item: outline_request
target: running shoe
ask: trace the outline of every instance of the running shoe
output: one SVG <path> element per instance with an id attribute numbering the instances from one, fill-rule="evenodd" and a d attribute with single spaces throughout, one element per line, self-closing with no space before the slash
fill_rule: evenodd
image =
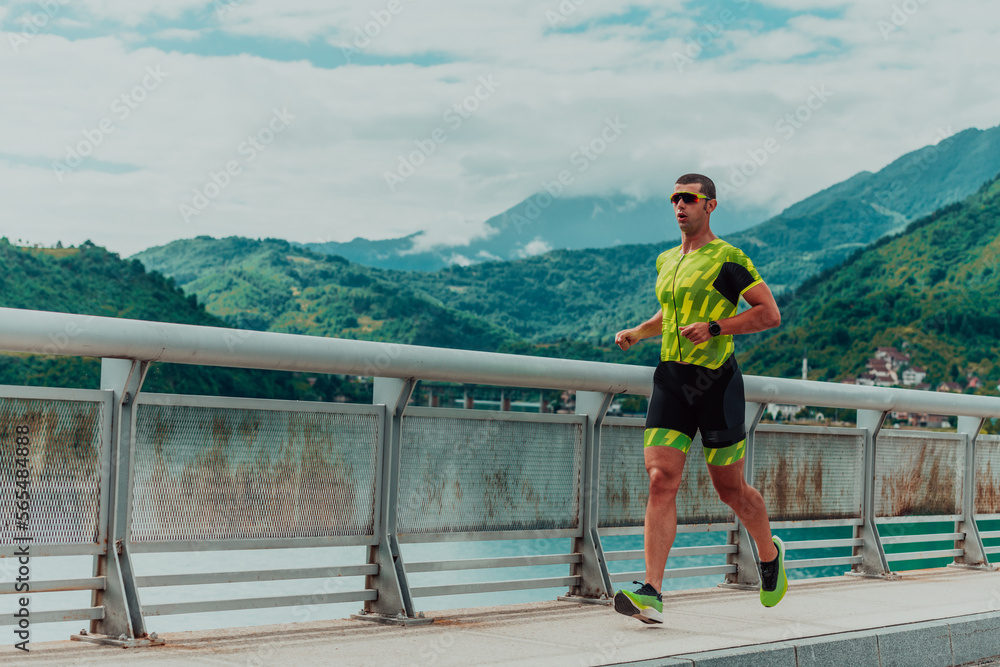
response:
<path id="1" fill-rule="evenodd" d="M 778 604 L 782 599 L 787 590 L 788 583 L 784 565 L 785 561 L 785 547 L 780 538 L 774 536 L 773 541 L 779 553 L 775 560 L 761 563 L 760 602 L 766 607 L 772 607 Z"/>
<path id="2" fill-rule="evenodd" d="M 614 608 L 618 613 L 635 618 L 647 624 L 663 623 L 662 608 L 662 596 L 649 583 L 643 583 L 639 589 L 634 592 L 623 590 L 618 591 L 614 598 Z M 641 583 L 634 580 L 635 585 Z"/>

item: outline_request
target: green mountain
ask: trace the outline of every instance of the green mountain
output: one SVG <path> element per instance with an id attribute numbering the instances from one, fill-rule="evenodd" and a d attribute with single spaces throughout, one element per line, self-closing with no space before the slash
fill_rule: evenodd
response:
<path id="1" fill-rule="evenodd" d="M 149 249 L 134 256 L 150 270 L 168 274 L 211 313 L 235 327 L 433 346 L 584 359 L 656 364 L 657 346 L 644 344 L 624 355 L 614 346 L 611 336 L 585 338 L 577 335 L 583 326 L 612 327 L 611 321 L 592 323 L 587 317 L 604 287 L 586 288 L 586 301 L 574 305 L 564 296 L 555 297 L 547 287 L 551 276 L 577 269 L 576 254 L 597 251 L 565 251 L 518 262 L 491 262 L 465 270 L 455 269 L 464 277 L 446 288 L 457 296 L 468 290 L 472 300 L 449 305 L 429 296 L 419 279 L 429 274 L 382 270 L 351 263 L 342 258 L 315 253 L 282 240 L 197 237 Z M 578 276 L 578 282 L 563 280 L 563 290 L 575 289 L 597 278 L 610 264 L 602 259 L 603 263 Z M 557 329 L 544 330 L 545 322 L 556 322 L 562 317 L 572 318 Z M 514 313 L 506 318 L 497 315 L 505 309 Z M 615 254 L 627 253 L 629 247 L 615 249 Z M 569 258 L 560 265 L 558 257 L 565 255 Z M 643 299 L 636 298 L 636 312 Z M 610 272 L 604 280 L 614 280 Z"/>
<path id="2" fill-rule="evenodd" d="M 123 261 L 118 256 L 88 242 L 79 247 L 46 249 L 14 247 L 5 238 L 0 240 L 0 306 L 5 307 L 211 326 L 227 326 L 222 320 L 206 312 L 193 296 L 188 296 L 169 279 L 157 273 L 148 273 L 139 261 Z M 153 364 L 143 390 L 199 394 L 331 400 L 338 395 L 352 395 L 360 390 L 335 378 L 325 376 L 312 380 L 286 373 L 164 364 Z M 22 354 L 0 354 L 0 384 L 55 386 L 98 388 L 100 381 L 100 361 L 96 359 Z M 39 347 L 42 351 L 51 341 L 39 341 Z"/>
<path id="3" fill-rule="evenodd" d="M 621 354 L 611 343 L 614 332 L 653 314 L 652 265 L 657 248 L 640 244 L 600 250 L 554 252 L 516 262 L 492 262 L 428 273 L 379 270 L 296 248 L 283 241 L 200 237 L 148 250 L 138 256 L 148 267 L 176 276 L 184 289 L 205 303 L 208 311 L 235 325 L 281 331 L 653 365 L 657 358 L 657 342 L 651 339 L 628 354 Z M 846 263 L 826 270 L 783 299 L 783 325 L 777 333 L 738 339 L 741 362 L 750 373 L 797 377 L 803 350 L 807 348 L 814 379 L 835 379 L 859 374 L 877 345 L 905 347 L 933 381 L 954 380 L 972 371 L 989 380 L 998 376 L 996 331 L 1000 331 L 1000 277 L 996 180 L 972 197 L 910 224 L 901 234 L 882 238 L 865 251 L 856 251 Z M 446 293 L 447 301 L 431 296 Z"/>
<path id="4" fill-rule="evenodd" d="M 261 330 L 475 349 L 495 349 L 514 339 L 510 332 L 484 321 L 431 302 L 390 279 L 382 271 L 353 264 L 340 257 L 321 255 L 276 239 L 257 240 L 235 237 L 218 240 L 201 237 L 147 250 L 136 256 L 151 270 L 169 274 L 187 293 L 197 297 L 209 312 L 234 326 Z"/>
<path id="5" fill-rule="evenodd" d="M 982 184 L 1000 173 L 1000 126 L 987 130 L 969 129 L 901 157 L 876 173 L 864 172 L 795 204 L 770 220 L 726 239 L 746 251 L 776 294 L 795 287 L 811 275 L 843 261 L 857 250 L 886 235 L 900 231 L 909 223 L 946 205 L 963 200 L 977 191 Z"/>
<path id="6" fill-rule="evenodd" d="M 589 250 L 558 250 L 516 261 L 492 261 L 429 272 L 369 268 L 277 240 L 199 237 L 152 248 L 135 256 L 148 268 L 172 276 L 185 293 L 196 296 L 208 312 L 233 325 L 260 329 L 452 347 L 636 363 L 655 364 L 657 348 L 652 340 L 623 355 L 612 344 L 614 332 L 648 318 L 658 307 L 653 296 L 654 258 L 671 243 L 625 245 Z M 966 306 L 933 302 L 907 306 L 911 320 L 895 323 L 892 334 L 858 329 L 859 308 L 866 301 L 852 297 L 847 312 L 822 311 L 834 319 L 817 321 L 815 333 L 791 336 L 807 313 L 798 301 L 810 295 L 793 289 L 821 270 L 825 281 L 843 273 L 852 290 L 865 283 L 868 296 L 885 291 L 854 276 L 859 249 L 911 227 L 913 220 L 971 195 L 1000 170 L 1000 129 L 968 130 L 905 156 L 876 173 L 862 173 L 800 202 L 755 228 L 723 237 L 746 250 L 768 282 L 782 297 L 785 322 L 779 335 L 738 339 L 738 350 L 756 372 L 797 377 L 803 348 L 808 346 L 811 363 L 823 379 L 858 374 L 876 344 L 923 346 L 915 362 L 932 370 L 932 378 L 945 379 L 965 372 L 968 364 L 990 376 L 986 342 L 967 345 L 941 339 L 935 327 Z M 913 289 L 913 300 L 931 283 L 913 281 L 903 286 Z M 918 240 L 907 256 L 922 270 Z M 942 219 L 971 204 L 965 203 L 925 219 Z M 924 316 L 931 318 L 926 332 L 919 325 Z M 961 322 L 978 321 L 962 310 Z M 898 300 L 891 288 L 884 298 Z M 844 269 L 832 268 L 846 259 Z M 872 251 L 886 247 L 881 240 Z"/>
<path id="7" fill-rule="evenodd" d="M 555 251 L 515 262 L 486 262 L 466 267 L 452 267 L 432 273 L 392 273 L 394 279 L 411 285 L 417 292 L 446 306 L 479 316 L 506 328 L 529 341 L 541 342 L 565 339 L 585 341 L 595 345 L 609 344 L 617 331 L 649 318 L 658 308 L 653 292 L 655 277 L 655 259 L 663 247 L 651 245 L 627 245 L 604 249 Z"/>
<path id="8" fill-rule="evenodd" d="M 837 264 L 875 240 L 902 229 L 916 217 L 929 214 L 944 205 L 965 199 L 1000 171 L 1000 127 L 985 131 L 970 129 L 905 156 L 874 174 L 865 172 L 806 199 L 768 221 L 747 230 L 721 237 L 746 251 L 776 294 L 789 293 L 808 277 Z M 430 273 L 394 272 L 391 279 L 444 306 L 480 316 L 533 342 L 570 339 L 603 346 L 616 331 L 648 318 L 657 309 L 653 294 L 655 256 L 680 240 L 664 243 L 625 245 L 593 250 L 559 250 L 514 262 L 485 262 L 465 267 L 455 266 Z"/>
<path id="9" fill-rule="evenodd" d="M 748 229 L 750 222 L 764 218 L 760 210 L 736 210 L 720 190 L 721 204 L 713 216 L 713 230 L 748 253 L 776 293 L 793 289 L 809 276 L 846 259 L 854 251 L 950 203 L 963 200 L 1000 171 L 1000 126 L 986 130 L 968 129 L 952 136 L 942 129 L 942 141 L 904 155 L 876 173 L 866 171 L 800 201 L 774 217 Z M 344 243 L 331 242 L 306 244 L 310 250 L 344 257 L 352 262 L 385 269 L 435 271 L 448 266 L 524 258 L 551 249 L 611 248 L 629 244 L 650 244 L 650 256 L 675 243 L 678 235 L 668 199 L 661 195 L 642 200 L 625 195 L 602 197 L 554 197 L 543 190 L 485 222 L 489 234 L 464 246 L 441 246 L 417 252 L 420 233 L 397 239 L 371 241 L 360 238 Z M 446 291 L 431 295 L 445 304 L 460 307 Z M 607 296 L 616 301 L 624 296 L 617 292 Z"/>
<path id="10" fill-rule="evenodd" d="M 856 253 L 845 263 L 806 281 L 783 308 L 782 328 L 764 338 L 741 356 L 741 363 L 750 373 L 795 377 L 799 372 L 803 350 L 807 349 L 812 378 L 829 380 L 860 374 L 877 346 L 905 348 L 915 363 L 928 371 L 927 382 L 963 380 L 968 372 L 995 381 L 1000 373 L 1000 212 L 1000 179 L 994 179 L 965 201 L 944 208 L 909 225 L 901 234 L 883 238 L 865 250 Z"/>
<path id="11" fill-rule="evenodd" d="M 352 262 L 379 268 L 424 271 L 434 271 L 453 265 L 465 265 L 498 260 L 516 260 L 557 249 L 607 248 L 621 244 L 658 242 L 676 235 L 669 199 L 663 194 L 645 199 L 623 194 L 608 196 L 552 196 L 547 190 L 533 195 L 484 222 L 487 233 L 463 246 L 440 246 L 418 251 L 422 231 L 400 238 L 374 241 L 358 238 L 351 241 L 301 244 L 306 248 L 321 253 L 341 256 Z M 713 218 L 713 228 L 721 234 L 743 229 L 765 217 L 766 211 L 759 209 L 736 209 L 722 208 Z"/>

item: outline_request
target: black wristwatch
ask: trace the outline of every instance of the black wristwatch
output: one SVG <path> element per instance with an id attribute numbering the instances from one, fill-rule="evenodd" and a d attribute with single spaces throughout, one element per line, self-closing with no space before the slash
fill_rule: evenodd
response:
<path id="1" fill-rule="evenodd" d="M 711 336 L 715 337 L 721 335 L 721 325 L 716 321 L 709 321 L 708 325 L 708 330 Z"/>

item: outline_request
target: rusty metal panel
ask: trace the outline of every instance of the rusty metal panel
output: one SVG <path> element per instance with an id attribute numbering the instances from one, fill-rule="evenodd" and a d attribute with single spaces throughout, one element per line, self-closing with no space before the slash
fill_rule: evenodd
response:
<path id="1" fill-rule="evenodd" d="M 954 433 L 921 433 L 910 431 L 883 431 L 878 434 L 876 442 L 875 483 L 875 515 L 879 517 L 946 515 L 960 514 L 962 510 L 962 480 L 965 463 L 965 438 Z"/>
<path id="2" fill-rule="evenodd" d="M 643 442 L 644 422 L 640 420 L 610 419 L 605 420 L 601 436 L 599 527 L 643 526 L 648 493 L 648 477 L 644 465 Z M 693 442 L 685 464 L 681 486 L 677 498 L 678 524 L 725 522 L 731 519 L 733 513 L 719 498 L 711 482 L 704 457 L 700 433 Z"/>
<path id="3" fill-rule="evenodd" d="M 375 407 L 209 398 L 144 396 L 137 407 L 133 465 L 131 541 L 141 543 L 186 540 L 269 539 L 372 535 L 374 530 L 375 485 L 380 423 L 380 411 Z"/>
<path id="4" fill-rule="evenodd" d="M 814 520 L 859 517 L 863 497 L 864 433 L 857 429 L 843 429 L 761 425 L 755 432 L 752 483 L 763 495 L 771 521 Z"/>
<path id="5" fill-rule="evenodd" d="M 106 396 L 101 392 L 47 390 L 52 394 L 92 395 L 98 398 L 88 401 L 0 396 L 0 479 L 0 506 L 4 519 L 0 524 L 0 545 L 13 545 L 15 536 L 28 534 L 33 538 L 33 545 L 64 545 L 97 544 L 100 534 L 99 522 L 102 460 L 106 452 Z M 22 467 L 20 459 L 27 459 L 30 480 L 26 527 L 15 520 L 18 488 L 14 471 Z M 18 427 L 26 427 L 27 442 L 19 455 L 17 443 Z M 44 391 L 23 389 L 25 393 L 40 394 Z M 5 388 L 19 391 L 23 388 Z"/>
<path id="6" fill-rule="evenodd" d="M 582 447 L 585 417 L 517 413 L 410 408 L 402 419 L 401 464 L 397 511 L 399 534 L 560 529 L 576 529 L 579 524 Z"/>
<path id="7" fill-rule="evenodd" d="M 979 435 L 976 441 L 975 470 L 975 495 L 974 506 L 976 514 L 1000 514 L 1000 436 L 994 435 Z"/>

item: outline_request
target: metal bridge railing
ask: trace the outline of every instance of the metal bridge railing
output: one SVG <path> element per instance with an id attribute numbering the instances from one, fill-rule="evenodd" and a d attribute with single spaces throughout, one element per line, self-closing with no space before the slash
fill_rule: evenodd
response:
<path id="1" fill-rule="evenodd" d="M 615 393 L 649 394 L 652 368 L 25 311 L 0 308 L 0 351 L 102 357 L 101 390 L 0 387 L 0 558 L 15 565 L 24 556 L 93 555 L 93 576 L 61 581 L 30 581 L 30 592 L 90 590 L 90 606 L 31 614 L 33 622 L 88 620 L 93 634 L 137 640 L 146 636 L 146 618 L 156 615 L 363 601 L 365 618 L 402 623 L 424 621 L 414 599 L 461 593 L 564 587 L 575 600 L 606 600 L 615 583 L 641 577 L 642 572 L 619 572 L 608 564 L 642 559 L 641 550 L 603 551 L 602 539 L 642 533 L 648 480 L 642 463 L 642 420 L 606 415 Z M 1000 399 L 747 376 L 748 477 L 766 498 L 775 529 L 802 532 L 787 543 L 796 556 L 789 569 L 838 565 L 862 576 L 890 576 L 894 561 L 939 557 L 970 566 L 989 567 L 989 555 L 1000 552 L 1000 527 L 980 533 L 977 520 L 1000 521 L 1000 438 L 979 435 L 984 418 L 1000 416 Z M 151 394 L 140 391 L 149 364 L 161 362 L 375 376 L 372 406 Z M 757 585 L 754 543 L 714 492 L 695 445 L 678 498 L 680 532 L 722 532 L 725 543 L 676 547 L 671 558 L 713 555 L 719 563 L 670 569 L 668 577 L 720 575 L 731 585 Z M 364 546 L 364 561 L 344 566 L 183 574 L 138 572 L 132 555 L 140 553 L 308 547 Z M 410 398 L 418 380 L 577 390 L 576 415 L 411 407 Z M 327 580 L 336 576 L 365 578 L 356 590 L 318 588 L 313 594 L 141 604 L 142 589 L 251 581 Z M 570 551 L 556 554 L 407 562 L 401 543 L 554 538 L 570 538 Z M 767 402 L 858 409 L 857 428 L 758 425 Z M 565 575 L 437 585 L 411 586 L 411 574 L 551 565 L 566 566 Z M 930 433 L 881 429 L 891 409 L 959 416 L 957 433 Z M 918 535 L 882 535 L 901 522 L 929 528 Z M 19 593 L 16 576 L 0 582 L 0 593 Z M 840 528 L 845 536 L 817 538 L 812 532 Z M 931 551 L 905 549 L 929 541 L 942 547 Z"/>

